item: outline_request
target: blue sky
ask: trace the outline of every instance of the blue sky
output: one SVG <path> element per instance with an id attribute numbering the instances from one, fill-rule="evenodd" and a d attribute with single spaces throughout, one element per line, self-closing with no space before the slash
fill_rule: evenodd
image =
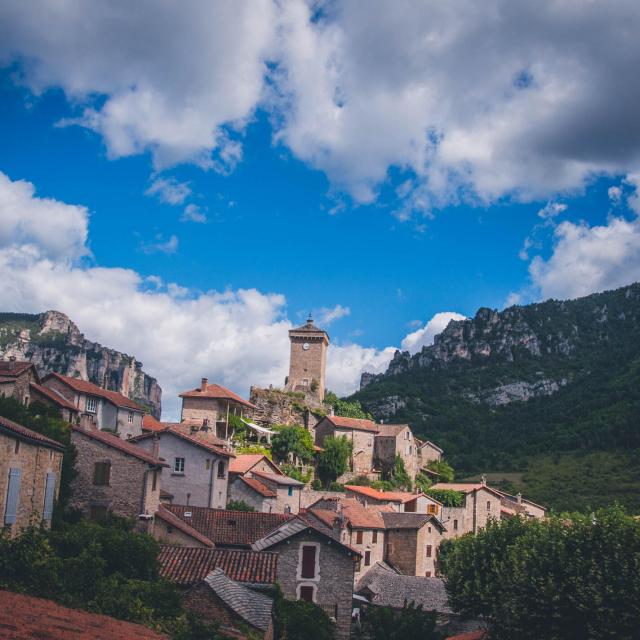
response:
<path id="1" fill-rule="evenodd" d="M 629 282 L 640 275 L 636 188 L 638 175 L 637 116 L 619 105 L 636 95 L 638 82 L 631 73 L 617 95 L 602 96 L 638 59 L 638 45 L 620 39 L 621 29 L 638 24 L 638 9 L 622 1 L 608 15 L 575 1 L 562 8 L 545 3 L 525 32 L 527 16 L 496 0 L 495 11 L 505 13 L 500 25 L 470 14 L 441 48 L 420 50 L 430 29 L 447 34 L 456 24 L 456 13 L 433 4 L 400 4 L 390 23 L 385 2 L 377 15 L 362 14 L 357 3 L 330 3 L 318 14 L 303 2 L 280 5 L 263 0 L 229 13 L 223 3 L 185 7 L 176 30 L 171 6 L 154 13 L 146 2 L 129 11 L 114 1 L 92 15 L 64 15 L 65 9 L 45 2 L 40 17 L 20 3 L 6 3 L 0 52 L 0 171 L 6 178 L 4 245 L 6 275 L 18 273 L 22 282 L 1 298 L 4 309 L 36 311 L 60 305 L 88 335 L 151 362 L 159 378 L 170 375 L 169 349 L 158 364 L 154 343 L 175 343 L 185 360 L 203 341 L 186 342 L 175 334 L 211 320 L 211 334 L 197 367 L 181 367 L 180 382 L 206 374 L 239 390 L 280 377 L 286 365 L 286 343 L 272 337 L 304 319 L 310 310 L 325 321 L 335 343 L 334 387 L 351 392 L 362 368 L 382 369 L 396 345 L 417 350 L 433 337 L 425 325 L 439 312 L 473 315 L 478 307 L 579 295 Z M 163 325 L 147 342 L 133 334 L 145 326 L 144 308 L 168 300 Z M 48 219 L 47 241 L 16 214 L 17 191 L 21 205 Z M 146 294 L 135 311 L 126 309 L 126 291 Z M 618 43 L 617 57 L 603 58 L 607 38 Z M 237 349 L 240 343 L 259 344 L 255 358 Z M 475 40 L 490 36 L 491 47 L 474 50 Z M 83 299 L 70 293 L 85 287 L 95 292 Z M 174 198 L 161 189 L 161 180 L 174 186 Z M 244 290 L 257 291 L 255 303 L 243 299 Z M 130 289 L 114 287 L 124 272 Z M 14 256 L 31 249 L 29 262 Z M 67 230 L 60 210 L 74 223 Z M 581 22 L 582 34 L 569 27 Z"/>

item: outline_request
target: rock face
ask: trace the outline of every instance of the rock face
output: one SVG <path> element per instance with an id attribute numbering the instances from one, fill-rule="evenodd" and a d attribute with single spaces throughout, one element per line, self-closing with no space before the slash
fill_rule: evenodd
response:
<path id="1" fill-rule="evenodd" d="M 86 380 L 110 390 L 117 391 L 150 409 L 153 415 L 159 419 L 161 412 L 161 397 L 162 391 L 155 378 L 149 376 L 142 369 L 142 364 L 133 357 L 87 340 L 74 323 L 63 313 L 56 311 L 48 311 L 41 314 L 24 314 L 0 313 L 0 359 L 5 360 L 14 355 L 19 360 L 26 360 L 34 363 L 40 375 L 54 372 Z"/>

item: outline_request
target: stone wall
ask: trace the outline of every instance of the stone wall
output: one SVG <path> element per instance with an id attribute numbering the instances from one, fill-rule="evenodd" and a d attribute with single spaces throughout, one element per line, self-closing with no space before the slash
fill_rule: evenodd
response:
<path id="1" fill-rule="evenodd" d="M 10 469 L 21 469 L 19 497 L 16 522 L 10 526 L 10 534 L 15 534 L 22 528 L 34 523 L 39 523 L 43 515 L 46 479 L 48 473 L 56 473 L 56 481 L 55 500 L 58 496 L 61 467 L 63 454 L 50 448 L 36 445 L 21 441 L 17 452 L 16 447 L 17 439 L 5 433 L 0 433 L 0 527 L 5 526 L 4 521 Z"/>
<path id="2" fill-rule="evenodd" d="M 275 512 L 275 506 L 276 498 L 269 498 L 262 496 L 252 489 L 238 477 L 232 477 L 229 484 L 228 495 L 228 500 L 241 501 L 249 505 L 259 512 L 268 513 Z"/>
<path id="3" fill-rule="evenodd" d="M 317 491 L 309 489 L 306 489 L 301 492 L 301 508 L 307 508 L 316 502 L 321 499 L 338 498 L 345 498 L 345 492 Z"/>
<path id="4" fill-rule="evenodd" d="M 270 548 L 279 554 L 278 563 L 278 579 L 284 596 L 288 599 L 297 600 L 299 596 L 299 585 L 315 586 L 315 602 L 324 608 L 327 613 L 334 616 L 334 608 L 337 604 L 337 624 L 336 637 L 340 640 L 347 640 L 350 635 L 352 595 L 353 593 L 354 557 L 330 542 L 316 535 L 306 533 Z M 317 544 L 319 551 L 319 574 L 314 580 L 298 579 L 301 550 L 303 544 Z"/>
<path id="5" fill-rule="evenodd" d="M 268 427 L 275 424 L 304 426 L 313 432 L 316 425 L 321 418 L 313 413 L 309 407 L 309 399 L 303 393 L 286 391 L 273 388 L 265 389 L 257 387 L 251 387 L 249 401 L 256 406 L 253 415 L 253 421 L 260 425 Z"/>
<path id="6" fill-rule="evenodd" d="M 418 531 L 415 529 L 386 529 L 386 557 L 391 565 L 395 567 L 402 573 L 406 575 L 416 575 L 417 565 L 416 551 L 418 544 Z"/>
<path id="7" fill-rule="evenodd" d="M 291 347 L 290 352 L 290 365 L 286 388 L 296 391 L 302 391 L 316 398 L 316 402 L 323 402 L 325 391 L 325 381 L 327 342 L 325 336 L 320 333 L 313 334 L 302 333 L 295 335 L 290 334 Z M 315 388 L 313 392 L 311 387 Z"/>

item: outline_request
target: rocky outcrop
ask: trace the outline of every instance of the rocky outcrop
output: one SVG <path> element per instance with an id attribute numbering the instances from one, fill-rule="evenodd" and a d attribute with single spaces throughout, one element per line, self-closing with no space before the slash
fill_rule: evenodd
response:
<path id="1" fill-rule="evenodd" d="M 14 355 L 18 360 L 26 360 L 34 363 L 40 375 L 54 372 L 87 380 L 104 388 L 117 391 L 150 409 L 153 415 L 159 419 L 161 412 L 161 389 L 156 379 L 146 374 L 142 369 L 142 364 L 133 357 L 87 340 L 75 324 L 63 313 L 56 311 L 48 311 L 41 314 L 18 314 L 0 313 L 0 359 L 5 360 Z"/>
<path id="2" fill-rule="evenodd" d="M 463 395 L 465 398 L 475 403 L 482 403 L 492 406 L 498 406 L 508 404 L 515 401 L 527 401 L 533 398 L 552 395 L 569 382 L 565 377 L 557 381 L 546 379 L 531 383 L 520 381 L 501 385 L 495 388 L 484 391 L 480 393 L 473 393 L 469 392 Z"/>
<path id="3" fill-rule="evenodd" d="M 263 388 L 251 386 L 249 400 L 256 408 L 253 412 L 253 420 L 262 426 L 269 427 L 276 425 L 300 425 L 312 429 L 322 416 L 324 412 L 310 406 L 306 403 L 305 394 L 298 392 L 286 391 L 275 388 Z"/>

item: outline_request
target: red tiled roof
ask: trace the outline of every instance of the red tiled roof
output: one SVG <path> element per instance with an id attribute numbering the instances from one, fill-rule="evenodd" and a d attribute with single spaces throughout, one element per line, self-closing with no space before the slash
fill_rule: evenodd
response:
<path id="1" fill-rule="evenodd" d="M 284 522 L 291 519 L 291 515 L 268 513 L 234 511 L 223 509 L 214 509 L 203 507 L 193 507 L 181 505 L 166 505 L 166 508 L 189 524 L 212 541 L 217 545 L 238 546 L 248 546 L 271 531 Z M 191 513 L 190 517 L 184 513 Z"/>
<path id="2" fill-rule="evenodd" d="M 177 584 L 186 586 L 201 582 L 213 569 L 220 568 L 232 580 L 257 584 L 272 584 L 276 583 L 278 554 L 271 552 L 259 552 L 246 550 L 228 549 L 209 549 L 194 547 L 182 547 L 162 545 L 158 558 L 161 567 L 160 572 L 162 576 Z"/>
<path id="3" fill-rule="evenodd" d="M 207 384 L 203 391 L 200 387 L 180 393 L 179 396 L 185 398 L 203 397 L 208 398 L 213 398 L 231 400 L 251 408 L 255 408 L 255 406 L 230 390 L 218 384 Z"/>
<path id="4" fill-rule="evenodd" d="M 153 437 L 157 434 L 170 434 L 201 448 L 217 455 L 229 458 L 236 456 L 233 453 L 226 451 L 219 446 L 214 445 L 197 438 L 191 436 L 170 426 L 164 426 L 161 430 L 145 433 L 139 436 L 135 436 L 128 441 L 135 442 Z"/>
<path id="5" fill-rule="evenodd" d="M 485 630 L 478 630 L 474 631 L 452 636 L 447 637 L 447 640 L 484 640 L 487 636 Z"/>
<path id="6" fill-rule="evenodd" d="M 402 492 L 384 491 L 372 488 L 373 487 L 354 485 L 345 485 L 345 489 L 380 501 L 387 501 L 405 503 L 424 495 L 423 493 L 418 494 L 407 492 Z M 426 496 L 432 501 L 439 502 L 430 496 Z"/>
<path id="7" fill-rule="evenodd" d="M 104 398 L 116 406 L 130 409 L 144 413 L 145 409 L 137 403 L 118 392 L 107 390 L 90 382 L 55 373 L 51 373 L 44 377 L 44 381 L 52 377 L 54 377 L 66 384 L 77 392 Z"/>
<path id="8" fill-rule="evenodd" d="M 73 432 L 77 433 L 119 450 L 124 453 L 137 458 L 151 465 L 167 467 L 170 466 L 164 461 L 154 456 L 143 449 L 129 442 L 107 432 L 96 430 L 90 430 L 74 425 L 72 428 Z"/>
<path id="9" fill-rule="evenodd" d="M 149 431 L 157 431 L 161 430 L 165 428 L 166 424 L 159 421 L 153 416 L 149 414 L 145 414 L 143 417 L 142 429 Z"/>
<path id="10" fill-rule="evenodd" d="M 385 529 L 385 525 L 378 508 L 366 508 L 355 499 L 345 498 L 340 498 L 338 501 L 343 515 L 352 528 L 371 529 Z M 312 505 L 308 508 L 308 513 L 315 516 L 325 524 L 332 527 L 334 521 L 339 515 L 338 511 L 330 509 L 317 508 Z"/>
<path id="11" fill-rule="evenodd" d="M 208 547 L 213 547 L 214 545 L 212 541 L 182 520 L 162 506 L 161 505 L 155 515 L 156 519 L 160 519 L 198 541 Z"/>
<path id="12" fill-rule="evenodd" d="M 155 640 L 168 639 L 166 635 L 156 632 L 141 625 L 119 620 L 103 615 L 67 608 L 48 600 L 0 590 L 0 637 L 15 640 L 32 640 L 36 638 L 50 640 L 130 640 Z"/>
<path id="13" fill-rule="evenodd" d="M 355 430 L 371 431 L 372 432 L 378 433 L 379 430 L 377 425 L 372 420 L 351 418 L 336 416 L 327 416 L 326 419 L 333 423 L 337 427 Z"/>
<path id="14" fill-rule="evenodd" d="M 0 415 L 0 430 L 9 431 L 13 435 L 21 439 L 30 441 L 38 445 L 53 448 L 60 451 L 64 451 L 65 449 L 64 445 L 39 433 L 10 420 Z"/>
<path id="15" fill-rule="evenodd" d="M 63 396 L 54 390 L 33 382 L 30 382 L 30 387 L 50 400 L 59 406 L 75 412 L 79 412 L 78 408 Z"/>
<path id="16" fill-rule="evenodd" d="M 268 465 L 274 470 L 274 473 L 281 474 L 282 473 L 275 463 L 274 463 L 266 456 L 262 454 L 240 454 L 230 463 L 229 470 L 230 473 L 239 473 L 244 474 L 251 470 L 253 467 L 264 459 L 266 460 Z"/>
<path id="17" fill-rule="evenodd" d="M 278 495 L 270 489 L 265 485 L 257 479 L 243 476 L 240 476 L 239 479 L 249 486 L 252 489 L 264 497 L 274 498 Z"/>
<path id="18" fill-rule="evenodd" d="M 0 361 L 0 375 L 4 377 L 16 378 L 32 367 L 36 368 L 31 362 L 23 361 L 8 361 Z"/>

